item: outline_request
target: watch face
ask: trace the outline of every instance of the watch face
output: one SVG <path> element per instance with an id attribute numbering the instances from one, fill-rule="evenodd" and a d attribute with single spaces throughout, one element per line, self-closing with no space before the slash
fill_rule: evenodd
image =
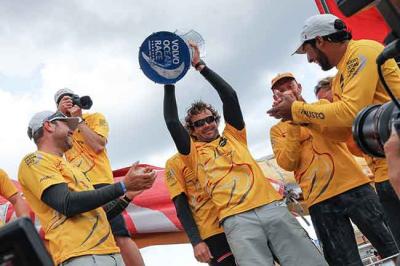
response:
<path id="1" fill-rule="evenodd" d="M 151 80 L 160 84 L 174 84 L 184 76 L 190 67 L 191 61 L 189 47 L 181 37 L 171 32 L 162 31 L 160 32 L 154 33 L 146 38 L 139 49 L 139 64 L 144 74 Z"/>

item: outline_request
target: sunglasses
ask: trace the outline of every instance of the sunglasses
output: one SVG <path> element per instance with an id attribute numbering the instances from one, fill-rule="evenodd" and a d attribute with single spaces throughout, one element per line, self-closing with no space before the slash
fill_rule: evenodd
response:
<path id="1" fill-rule="evenodd" d="M 193 126 L 197 128 L 200 127 L 204 126 L 206 124 L 204 123 L 210 124 L 216 121 L 216 118 L 213 116 L 209 116 L 203 119 L 198 120 L 192 123 Z"/>

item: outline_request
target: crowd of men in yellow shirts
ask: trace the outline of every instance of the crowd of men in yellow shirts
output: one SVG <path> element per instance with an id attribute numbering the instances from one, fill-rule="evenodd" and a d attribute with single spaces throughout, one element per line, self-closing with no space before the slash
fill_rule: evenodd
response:
<path id="1" fill-rule="evenodd" d="M 184 123 L 179 120 L 174 85 L 164 85 L 164 119 L 178 152 L 166 162 L 166 182 L 179 218 L 192 244 L 196 260 L 213 265 L 289 265 L 362 265 L 353 230 L 351 220 L 370 241 L 382 258 L 394 257 L 399 253 L 400 235 L 400 220 L 396 218 L 400 208 L 398 178 L 399 138 L 394 133 L 386 147 L 389 160 L 372 158 L 364 155 L 374 175 L 374 187 L 355 160 L 349 145 L 351 126 L 356 115 L 364 107 L 373 103 L 382 103 L 390 101 L 378 78 L 375 61 L 383 48 L 382 44 L 367 40 L 354 41 L 344 22 L 332 15 L 316 15 L 305 21 L 297 54 L 306 54 L 309 62 L 319 64 L 324 71 L 336 67 L 338 71 L 334 79 L 321 81 L 316 87 L 315 93 L 319 101 L 307 104 L 301 95 L 302 86 L 291 72 L 279 73 L 271 82 L 273 100 L 269 115 L 282 120 L 271 128 L 270 137 L 276 160 L 283 169 L 293 171 L 322 247 L 323 255 L 287 208 L 285 201 L 273 188 L 252 156 L 247 146 L 246 126 L 235 89 L 201 60 L 198 47 L 192 43 L 193 52 L 192 65 L 216 90 L 223 104 L 224 130 L 220 134 L 218 127 L 221 117 L 214 107 L 201 101 L 194 102 L 187 111 Z M 55 93 L 56 112 L 42 111 L 33 116 L 28 127 L 28 135 L 36 144 L 38 150 L 25 156 L 20 165 L 18 176 L 25 199 L 39 219 L 44 230 L 46 245 L 56 265 L 144 265 L 143 260 L 124 223 L 121 213 L 135 195 L 152 186 L 157 174 L 149 168 L 133 165 L 121 182 L 114 183 L 106 149 L 109 125 L 101 113 L 88 114 L 82 113 L 82 108 L 74 103 L 74 92 L 64 88 Z M 0 171 L 1 193 L 14 204 L 17 215 L 30 215 L 25 203 L 4 172 Z M 400 70 L 394 60 L 388 60 L 383 66 L 384 78 L 396 96 L 400 97 Z"/>

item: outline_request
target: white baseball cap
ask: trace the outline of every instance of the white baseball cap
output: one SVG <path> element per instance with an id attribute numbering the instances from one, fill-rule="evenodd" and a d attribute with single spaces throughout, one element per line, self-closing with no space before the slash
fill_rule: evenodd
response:
<path id="1" fill-rule="evenodd" d="M 68 95 L 73 95 L 74 93 L 71 89 L 67 88 L 63 88 L 59 90 L 55 93 L 54 98 L 55 101 L 57 105 L 58 104 L 60 100 L 61 100 L 63 96 Z"/>
<path id="2" fill-rule="evenodd" d="M 57 112 L 47 111 L 43 111 L 35 114 L 31 119 L 29 123 L 28 130 L 28 136 L 31 140 L 32 139 L 35 133 L 41 128 L 42 128 L 45 122 L 50 122 L 58 120 L 66 121 L 68 125 L 68 126 L 71 130 L 75 130 L 81 120 L 80 117 L 69 117 L 58 111 Z"/>
<path id="3" fill-rule="evenodd" d="M 304 24 L 300 36 L 300 44 L 296 46 L 297 48 L 293 54 L 297 53 L 298 54 L 304 54 L 303 46 L 304 42 L 310 40 L 314 39 L 318 36 L 324 36 L 332 34 L 339 31 L 344 30 L 335 28 L 335 21 L 340 20 L 339 18 L 331 14 L 318 14 L 320 15 L 315 15 L 307 19 Z"/>

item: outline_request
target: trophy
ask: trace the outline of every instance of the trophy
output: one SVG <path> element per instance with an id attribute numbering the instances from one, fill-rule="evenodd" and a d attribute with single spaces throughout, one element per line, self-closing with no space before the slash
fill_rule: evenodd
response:
<path id="1" fill-rule="evenodd" d="M 139 52 L 139 64 L 144 74 L 151 80 L 160 84 L 174 84 L 184 76 L 190 68 L 192 56 L 192 49 L 189 45 L 189 42 L 193 42 L 197 44 L 200 50 L 204 52 L 204 41 L 200 34 L 193 30 L 184 32 L 182 31 L 176 31 L 175 33 L 164 31 L 157 32 L 152 34 L 146 38 L 140 47 Z"/>
<path id="2" fill-rule="evenodd" d="M 192 29 L 190 30 L 183 29 L 179 30 L 176 30 L 174 33 L 180 36 L 186 43 L 189 46 L 191 54 L 191 57 L 192 59 L 193 51 L 189 44 L 191 42 L 196 44 L 199 49 L 200 55 L 203 60 L 204 58 L 206 53 L 205 50 L 205 42 L 202 36 L 196 31 Z"/>

